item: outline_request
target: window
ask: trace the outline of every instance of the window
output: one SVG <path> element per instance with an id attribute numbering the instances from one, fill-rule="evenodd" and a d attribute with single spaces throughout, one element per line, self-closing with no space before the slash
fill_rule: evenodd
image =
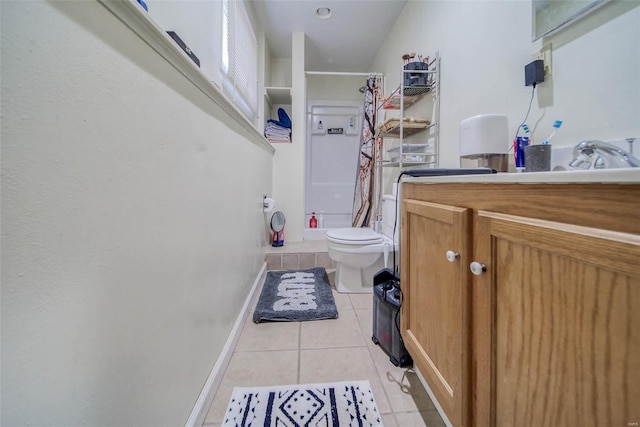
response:
<path id="1" fill-rule="evenodd" d="M 222 70 L 224 92 L 245 115 L 253 122 L 256 118 L 257 108 L 258 45 L 244 1 L 240 0 L 223 0 L 222 51 L 221 72 Z"/>

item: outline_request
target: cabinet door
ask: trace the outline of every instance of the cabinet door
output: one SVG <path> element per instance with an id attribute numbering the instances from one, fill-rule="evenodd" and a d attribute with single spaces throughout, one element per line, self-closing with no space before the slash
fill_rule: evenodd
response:
<path id="1" fill-rule="evenodd" d="M 616 426 L 639 425 L 640 414 L 640 236 L 480 211 L 477 219 L 475 259 L 486 264 L 486 272 L 476 277 L 474 285 L 474 399 L 475 417 L 479 426 Z"/>
<path id="2" fill-rule="evenodd" d="M 404 343 L 447 416 L 454 426 L 468 425 L 469 415 L 469 380 L 470 300 L 469 287 L 470 275 L 468 267 L 471 238 L 470 229 L 470 210 L 461 208 L 412 200 L 404 200 L 402 214 L 401 285 L 403 296 L 401 311 L 401 326 Z M 458 258 L 447 259 L 447 250 L 458 254 Z"/>

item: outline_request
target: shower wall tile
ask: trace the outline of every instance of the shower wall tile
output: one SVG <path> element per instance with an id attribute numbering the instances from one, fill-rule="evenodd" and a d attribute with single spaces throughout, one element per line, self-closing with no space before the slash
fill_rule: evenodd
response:
<path id="1" fill-rule="evenodd" d="M 283 254 L 282 257 L 282 268 L 285 270 L 298 269 L 299 267 L 299 254 L 295 253 L 297 254 Z"/>
<path id="2" fill-rule="evenodd" d="M 329 253 L 316 253 L 316 259 L 315 263 L 316 267 L 333 268 L 334 268 L 332 265 L 332 261 L 328 254 Z"/>
<path id="3" fill-rule="evenodd" d="M 302 253 L 300 254 L 299 255 L 299 267 L 297 268 L 303 269 L 307 269 L 312 268 L 316 266 L 316 253 Z"/>
<path id="4" fill-rule="evenodd" d="M 266 257 L 267 270 L 281 270 L 282 268 L 282 255 L 280 254 L 267 254 Z"/>
<path id="5" fill-rule="evenodd" d="M 307 269 L 317 267 L 322 267 L 326 269 L 335 269 L 336 265 L 335 261 L 331 260 L 328 254 L 322 247 L 317 247 L 315 251 L 307 251 L 280 253 L 266 252 L 265 259 L 268 271 L 280 270 Z"/>

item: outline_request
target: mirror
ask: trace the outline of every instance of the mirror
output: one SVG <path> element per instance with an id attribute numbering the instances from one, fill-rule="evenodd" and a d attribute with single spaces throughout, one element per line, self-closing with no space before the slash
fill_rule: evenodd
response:
<path id="1" fill-rule="evenodd" d="M 270 224 L 272 231 L 277 232 L 279 232 L 283 230 L 286 222 L 283 212 L 279 211 L 278 211 L 273 214 L 271 219 Z"/>
<path id="2" fill-rule="evenodd" d="M 272 215 L 270 223 L 271 228 L 273 232 L 272 239 L 272 247 L 282 247 L 284 244 L 284 228 L 286 220 L 284 215 L 282 211 L 277 211 Z"/>
<path id="3" fill-rule="evenodd" d="M 549 35 L 570 23 L 592 11 L 609 0 L 532 0 L 532 42 L 542 37 Z"/>

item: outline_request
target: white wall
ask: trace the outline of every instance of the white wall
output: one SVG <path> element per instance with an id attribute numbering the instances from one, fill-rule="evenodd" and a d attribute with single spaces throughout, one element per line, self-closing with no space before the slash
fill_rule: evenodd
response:
<path id="1" fill-rule="evenodd" d="M 370 68 L 385 72 L 388 92 L 399 84 L 402 53 L 411 51 L 430 56 L 439 51 L 442 57 L 441 100 L 441 167 L 459 167 L 458 125 L 464 118 L 483 113 L 500 113 L 508 115 L 510 135 L 514 135 L 526 112 L 531 98 L 531 87 L 524 87 L 524 66 L 533 60 L 533 55 L 543 44 L 531 42 L 531 0 L 510 1 L 409 1 Z M 552 44 L 552 78 L 539 85 L 527 123 L 535 131 L 535 139 L 541 141 L 551 133 L 553 121 L 560 118 L 564 123 L 551 143 L 558 145 L 573 145 L 586 138 L 610 139 L 640 135 L 640 9 L 637 1 L 629 2 L 608 3 L 586 18 L 543 42 Z"/>
<path id="2" fill-rule="evenodd" d="M 167 31 L 174 31 L 193 52 L 198 58 L 200 62 L 200 68 L 210 81 L 214 81 L 221 87 L 222 83 L 221 64 L 220 56 L 222 41 L 220 28 L 222 24 L 222 0 L 216 0 L 202 1 L 198 0 L 144 0 L 148 7 L 148 13 L 155 22 Z"/>
<path id="3" fill-rule="evenodd" d="M 291 109 L 288 113 L 292 121 L 292 130 L 291 143 L 282 143 L 274 144 L 276 151 L 273 160 L 273 197 L 276 201 L 276 209 L 281 211 L 286 215 L 285 238 L 285 243 L 294 241 L 298 242 L 303 240 L 304 218 L 304 173 L 306 128 L 304 124 L 306 117 L 306 85 L 304 73 L 305 33 L 297 32 L 292 35 L 292 79 L 291 83 L 292 102 Z"/>
<path id="4" fill-rule="evenodd" d="M 327 75 L 309 75 L 307 78 L 307 99 L 335 100 L 340 101 L 356 101 L 361 102 L 364 106 L 364 94 L 359 92 L 359 88 L 366 85 L 367 76 L 349 76 Z"/>
<path id="5" fill-rule="evenodd" d="M 291 87 L 292 83 L 292 60 L 289 58 L 271 58 L 271 79 L 270 84 L 266 84 L 265 86 L 280 87 Z"/>
<path id="6" fill-rule="evenodd" d="M 271 192 L 272 152 L 252 139 L 236 122 L 97 2 L 5 2 L 1 2 L 2 226 L 2 322 L 2 425 L 183 426 L 221 350 L 264 259 L 265 231 L 261 202 L 262 194 Z"/>

